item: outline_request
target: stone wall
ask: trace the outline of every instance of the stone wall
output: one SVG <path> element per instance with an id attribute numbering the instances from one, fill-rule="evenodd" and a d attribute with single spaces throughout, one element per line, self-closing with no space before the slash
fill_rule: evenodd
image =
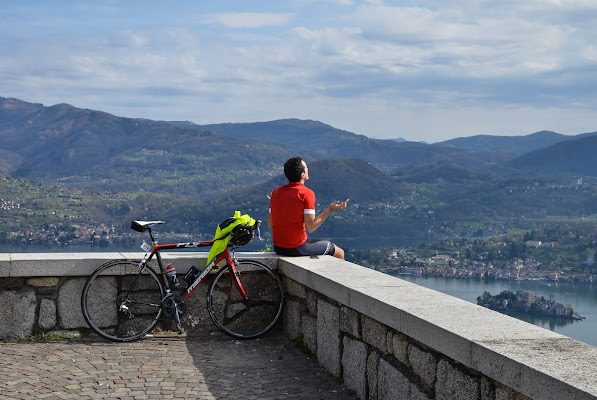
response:
<path id="1" fill-rule="evenodd" d="M 267 253 L 236 254 L 240 257 L 257 258 L 277 269 L 287 290 L 283 327 L 289 337 L 302 343 L 330 373 L 343 379 L 346 385 L 361 399 L 470 399 L 474 400 L 573 399 L 597 399 L 597 348 L 475 305 L 366 268 L 327 256 L 316 258 L 279 258 Z M 75 335 L 88 333 L 80 308 L 80 293 L 86 278 L 97 266 L 110 259 L 139 259 L 140 253 L 90 253 L 82 254 L 0 254 L 0 339 L 55 333 Z M 182 320 L 190 334 L 203 329 L 216 330 L 206 312 L 205 296 L 207 285 L 203 284 L 190 297 L 189 311 Z M 179 274 L 184 274 L 193 265 L 205 265 L 205 253 L 163 253 L 164 262 L 175 265 Z"/>
<path id="2" fill-rule="evenodd" d="M 278 268 L 283 277 L 287 293 L 284 327 L 286 334 L 306 347 L 328 371 L 338 377 L 361 399 L 469 399 L 473 400 L 574 399 L 597 399 L 597 349 L 574 340 L 478 306 L 390 276 L 326 256 L 316 260 L 308 258 L 280 258 Z"/>
<path id="3" fill-rule="evenodd" d="M 381 323 L 337 302 L 320 295 L 286 277 L 284 282 L 288 292 L 285 331 L 288 336 L 302 342 L 317 358 L 320 363 L 334 375 L 343 378 L 346 386 L 355 392 L 359 399 L 470 399 L 489 400 L 500 399 L 523 400 L 527 397 L 454 361 L 431 348 Z"/>
<path id="4" fill-rule="evenodd" d="M 53 335 L 76 337 L 91 333 L 82 315 L 80 303 L 81 292 L 87 278 L 97 267 L 107 260 L 118 259 L 139 259 L 144 255 L 140 253 L 74 253 L 52 254 L 24 254 L 0 254 L 0 332 L 0 339 L 14 339 L 32 336 Z M 210 276 L 187 299 L 188 310 L 183 319 L 183 327 L 187 333 L 192 335 L 204 331 L 217 331 L 207 312 L 206 297 Z M 192 265 L 203 267 L 206 261 L 206 253 L 199 252 L 162 253 L 163 262 L 175 264 L 180 280 Z M 251 253 L 251 258 L 258 258 L 265 263 L 275 267 L 276 258 Z M 174 329 L 171 322 L 163 322 L 162 329 Z M 244 253 L 237 253 L 240 259 Z"/>

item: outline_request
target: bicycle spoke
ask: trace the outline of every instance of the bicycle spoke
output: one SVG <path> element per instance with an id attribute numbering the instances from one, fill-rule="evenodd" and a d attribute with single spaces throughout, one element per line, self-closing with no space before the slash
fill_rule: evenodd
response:
<path id="1" fill-rule="evenodd" d="M 91 275 L 84 287 L 82 295 L 82 308 L 84 316 L 91 329 L 104 338 L 115 341 L 131 341 L 141 338 L 154 328 L 157 323 L 161 313 L 160 303 L 163 296 L 163 288 L 159 277 L 151 268 L 146 268 L 142 271 L 138 264 L 133 261 L 121 261 L 102 266 Z"/>
<path id="2" fill-rule="evenodd" d="M 284 295 L 283 287 L 274 272 L 264 265 L 254 261 L 240 261 L 236 267 L 242 285 L 249 298 L 242 299 L 230 275 L 228 267 L 219 272 L 212 283 L 208 291 L 208 307 L 211 318 L 218 328 L 229 335 L 238 338 L 252 338 L 262 335 L 272 328 L 281 315 Z"/>

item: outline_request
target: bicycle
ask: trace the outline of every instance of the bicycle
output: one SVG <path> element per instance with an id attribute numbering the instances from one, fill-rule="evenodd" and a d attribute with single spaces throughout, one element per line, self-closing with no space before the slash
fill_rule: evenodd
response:
<path id="1" fill-rule="evenodd" d="M 140 339 L 152 331 L 161 320 L 174 321 L 178 332 L 182 333 L 181 318 L 187 310 L 186 298 L 209 276 L 214 276 L 207 292 L 207 304 L 208 312 L 215 326 L 228 335 L 240 339 L 257 338 L 272 329 L 281 316 L 284 304 L 284 289 L 275 272 L 259 261 L 235 259 L 234 249 L 244 246 L 252 240 L 261 222 L 253 220 L 254 226 L 238 225 L 225 237 L 207 241 L 184 243 L 158 244 L 151 229 L 165 221 L 132 221 L 131 228 L 136 231 L 149 233 L 152 245 L 143 242 L 141 247 L 147 252 L 142 260 L 125 259 L 108 261 L 96 269 L 88 278 L 83 288 L 81 299 L 82 314 L 90 328 L 101 337 L 115 342 L 128 342 Z M 163 264 L 160 251 L 212 246 L 212 251 L 216 243 L 224 247 L 222 253 L 214 257 L 202 271 L 193 266 L 185 276 L 186 288 L 179 294 L 173 293 L 178 279 L 169 276 L 167 269 Z M 154 257 L 157 261 L 159 272 L 148 264 Z M 226 262 L 224 266 L 210 274 L 222 260 Z"/>

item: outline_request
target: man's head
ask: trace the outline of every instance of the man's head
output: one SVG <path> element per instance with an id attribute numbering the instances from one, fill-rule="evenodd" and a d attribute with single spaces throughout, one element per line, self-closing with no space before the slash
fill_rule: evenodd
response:
<path id="1" fill-rule="evenodd" d="M 298 156 L 290 159 L 285 162 L 284 167 L 284 171 L 285 175 L 290 182 L 300 182 L 303 178 L 305 182 L 308 178 L 308 171 L 307 166 L 302 157 Z"/>

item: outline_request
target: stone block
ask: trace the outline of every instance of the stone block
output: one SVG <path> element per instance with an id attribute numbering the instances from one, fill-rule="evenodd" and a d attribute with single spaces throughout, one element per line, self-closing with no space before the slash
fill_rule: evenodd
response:
<path id="1" fill-rule="evenodd" d="M 342 367 L 343 367 L 342 374 L 346 385 L 349 389 L 354 390 L 360 399 L 366 399 L 366 384 L 367 362 L 367 347 L 365 343 L 345 336 L 343 340 Z"/>
<path id="2" fill-rule="evenodd" d="M 56 305 L 54 301 L 49 299 L 42 299 L 40 303 L 38 325 L 41 329 L 45 330 L 53 328 L 56 326 Z"/>
<path id="3" fill-rule="evenodd" d="M 306 297 L 306 291 L 304 286 L 290 279 L 286 278 L 282 281 L 284 281 L 284 285 L 286 292 L 287 295 L 296 297 L 300 299 L 305 299 Z"/>
<path id="4" fill-rule="evenodd" d="M 436 370 L 437 362 L 434 356 L 430 353 L 425 351 L 414 345 L 409 345 L 408 358 L 413 371 L 423 382 L 426 386 L 428 390 L 432 389 L 435 383 L 436 377 Z"/>
<path id="5" fill-rule="evenodd" d="M 318 299 L 317 295 L 314 291 L 310 290 L 307 289 L 306 294 L 306 300 L 307 312 L 314 317 L 317 316 L 317 305 Z"/>
<path id="6" fill-rule="evenodd" d="M 375 320 L 370 318 L 365 315 L 361 315 L 362 333 L 362 337 L 365 342 L 371 345 L 376 348 L 383 353 L 388 353 L 388 338 L 389 328 L 383 324 Z"/>
<path id="7" fill-rule="evenodd" d="M 396 368 L 385 360 L 380 358 L 378 371 L 377 394 L 377 400 L 410 399 L 411 389 L 411 384 L 408 379 Z"/>
<path id="8" fill-rule="evenodd" d="M 498 387 L 495 391 L 495 397 L 491 397 L 491 399 L 500 400 L 531 400 L 531 398 L 525 396 L 519 393 L 504 387 Z M 576 399 L 579 397 L 569 397 L 571 399 Z M 588 398 L 595 398 L 593 397 L 585 397 Z M 567 399 L 568 397 L 562 397 Z"/>
<path id="9" fill-rule="evenodd" d="M 236 251 L 235 254 L 239 260 L 245 259 L 258 261 L 264 264 L 270 268 L 274 270 L 278 270 L 278 255 L 274 252 L 263 252 L 259 251 L 253 252 L 242 252 Z M 205 265 L 207 258 L 207 252 L 199 252 L 195 254 L 203 254 L 204 256 L 202 257 L 203 261 L 200 265 Z"/>
<path id="10" fill-rule="evenodd" d="M 317 322 L 316 318 L 309 315 L 303 315 L 301 320 L 301 324 L 304 342 L 308 348 L 313 354 L 317 354 Z"/>
<path id="11" fill-rule="evenodd" d="M 206 332 L 216 331 L 217 327 L 213 323 L 207 309 L 206 299 L 208 287 L 207 280 L 204 283 L 195 288 L 192 294 L 186 299 L 187 307 L 187 311 L 181 319 L 184 331 L 190 336 L 197 335 L 202 332 Z"/>
<path id="12" fill-rule="evenodd" d="M 4 291 L 0 292 L 0 303 L 3 307 L 0 307 L 0 338 L 5 339 L 21 338 L 29 336 L 33 333 L 33 329 L 35 322 L 37 301 L 34 290 L 29 288 L 24 288 L 17 291 Z"/>
<path id="13" fill-rule="evenodd" d="M 0 290 L 18 290 L 25 286 L 25 280 L 22 278 L 1 278 L 0 281 Z"/>
<path id="14" fill-rule="evenodd" d="M 286 336 L 293 340 L 297 338 L 302 332 L 301 327 L 301 304 L 297 301 L 287 299 L 284 309 L 283 321 L 284 325 L 284 329 Z"/>
<path id="15" fill-rule="evenodd" d="M 350 297 L 350 288 L 336 278 L 343 276 L 345 280 L 358 279 L 354 274 L 365 269 L 330 256 L 319 256 L 318 258 L 300 257 L 280 257 L 279 262 L 279 267 L 282 274 L 306 286 L 332 300 L 347 305 Z"/>
<path id="16" fill-rule="evenodd" d="M 361 338 L 359 326 L 359 313 L 347 307 L 340 307 L 340 327 L 341 331 L 352 336 L 357 339 Z"/>
<path id="17" fill-rule="evenodd" d="M 81 297 L 82 289 L 86 281 L 86 278 L 76 278 L 66 281 L 59 290 L 58 299 L 58 312 L 60 324 L 62 328 L 69 329 L 84 327 L 88 326 L 83 316 L 81 308 Z M 116 318 L 116 307 L 114 307 L 113 317 Z M 114 298 L 117 298 L 114 293 Z"/>
<path id="18" fill-rule="evenodd" d="M 595 366 L 597 362 L 597 348 L 542 329 L 536 338 L 529 339 L 524 336 L 518 340 L 512 340 L 501 338 L 486 342 L 481 345 L 474 345 L 472 357 L 474 362 L 472 368 L 493 379 L 516 392 L 532 398 L 539 398 L 547 400 L 558 400 L 564 398 L 584 398 L 588 393 L 597 399 L 597 370 Z M 530 334 L 536 331 L 537 327 L 528 324 Z M 525 333 L 521 329 L 521 336 Z"/>
<path id="19" fill-rule="evenodd" d="M 47 287 L 52 287 L 57 285 L 59 281 L 60 280 L 56 277 L 44 277 L 40 278 L 33 278 L 27 279 L 27 285 L 38 288 Z"/>
<path id="20" fill-rule="evenodd" d="M 495 398 L 495 386 L 493 382 L 487 378 L 482 376 L 481 381 L 481 400 L 494 400 Z"/>
<path id="21" fill-rule="evenodd" d="M 428 400 L 429 396 L 424 392 L 419 390 L 419 389 L 416 385 L 412 384 L 411 387 L 411 391 L 410 400 Z"/>
<path id="22" fill-rule="evenodd" d="M 38 253 L 20 253 L 12 255 L 10 267 L 10 276 L 17 277 L 39 277 L 84 276 L 88 276 L 98 267 L 105 262 L 111 259 L 119 259 L 123 257 L 118 253 L 44 253 L 42 258 Z"/>
<path id="23" fill-rule="evenodd" d="M 10 277 L 11 262 L 10 258 L 10 254 L 6 253 L 0 253 L 0 278 L 6 277 Z"/>
<path id="24" fill-rule="evenodd" d="M 323 300 L 319 299 L 317 307 L 318 311 L 317 318 L 317 358 L 320 364 L 335 376 L 341 376 L 341 348 L 339 317 L 339 311 L 338 307 Z"/>
<path id="25" fill-rule="evenodd" d="M 437 369 L 437 378 L 435 387 L 437 400 L 462 400 L 477 399 L 480 390 L 479 383 L 475 378 L 465 373 L 454 367 L 447 360 L 440 360 Z"/>
<path id="26" fill-rule="evenodd" d="M 377 399 L 378 397 L 377 391 L 378 379 L 378 372 L 380 356 L 378 352 L 371 352 L 368 357 L 367 362 L 367 381 L 369 389 L 369 399 Z"/>
<path id="27" fill-rule="evenodd" d="M 403 364 L 408 365 L 408 351 L 409 343 L 405 336 L 398 333 L 394 333 L 392 337 L 392 351 L 396 359 Z"/>
<path id="28" fill-rule="evenodd" d="M 510 395 L 509 391 L 503 388 L 503 387 L 499 387 L 496 389 L 495 396 L 495 400 L 513 400 Z"/>

